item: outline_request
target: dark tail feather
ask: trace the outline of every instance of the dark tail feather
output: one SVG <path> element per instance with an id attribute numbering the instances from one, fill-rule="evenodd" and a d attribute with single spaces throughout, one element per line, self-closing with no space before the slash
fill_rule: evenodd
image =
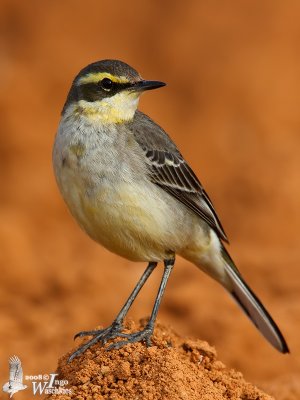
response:
<path id="1" fill-rule="evenodd" d="M 283 353 L 288 353 L 289 351 L 287 344 L 277 325 L 260 301 L 248 286 L 243 279 L 235 266 L 235 264 L 224 247 L 223 257 L 226 263 L 225 270 L 229 278 L 231 284 L 228 288 L 231 294 L 244 311 L 249 318 L 265 338 L 278 350 Z"/>

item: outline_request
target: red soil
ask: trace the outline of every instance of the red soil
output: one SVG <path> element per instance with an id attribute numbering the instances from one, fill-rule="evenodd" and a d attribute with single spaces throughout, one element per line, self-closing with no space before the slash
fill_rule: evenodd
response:
<path id="1" fill-rule="evenodd" d="M 237 1 L 229 2 L 153 2 L 132 0 L 128 2 L 72 1 L 2 0 L 0 4 L 0 116 L 1 123 L 0 162 L 1 193 L 0 214 L 1 311 L 0 316 L 0 382 L 7 382 L 6 363 L 10 355 L 17 354 L 23 362 L 24 373 L 32 374 L 54 371 L 58 357 L 71 349 L 74 332 L 101 324 L 109 325 L 143 271 L 144 265 L 131 263 L 107 252 L 88 238 L 71 218 L 56 188 L 51 165 L 51 149 L 62 106 L 74 75 L 89 62 L 105 58 L 119 58 L 134 66 L 146 78 L 167 81 L 168 87 L 143 95 L 140 108 L 161 124 L 176 142 L 211 196 L 231 242 L 230 252 L 247 281 L 264 303 L 280 326 L 291 349 L 291 355 L 283 356 L 270 347 L 251 325 L 222 288 L 184 260 L 178 259 L 159 313 L 160 321 L 173 325 L 177 332 L 206 340 L 217 348 L 221 360 L 229 367 L 242 371 L 246 379 L 275 394 L 278 400 L 300 399 L 300 390 L 296 383 L 300 372 L 300 310 L 299 184 L 300 112 L 299 2 Z M 136 320 L 149 315 L 162 270 L 158 269 L 143 290 L 130 314 Z M 25 390 L 15 395 L 21 400 L 29 397 Z"/>
<path id="2" fill-rule="evenodd" d="M 59 394 L 47 396 L 47 400 L 69 400 L 73 399 L 82 400 L 134 400 L 229 400 L 272 400 L 272 398 L 244 380 L 242 374 L 231 369 L 226 368 L 224 364 L 217 359 L 215 349 L 204 342 L 199 340 L 183 339 L 170 330 L 158 324 L 153 337 L 153 346 L 148 348 L 140 343 L 127 346 L 119 350 L 113 350 L 109 351 L 96 345 L 79 357 L 74 359 L 71 363 L 67 362 L 70 353 L 60 359 L 57 379 L 68 380 L 72 395 Z M 126 333 L 139 329 L 132 322 Z"/>

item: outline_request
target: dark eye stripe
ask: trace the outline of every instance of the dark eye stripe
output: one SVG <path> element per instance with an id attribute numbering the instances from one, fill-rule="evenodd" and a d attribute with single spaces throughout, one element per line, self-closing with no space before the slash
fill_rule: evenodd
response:
<path id="1" fill-rule="evenodd" d="M 104 98 L 111 97 L 117 93 L 122 91 L 128 89 L 134 85 L 130 82 L 126 83 L 113 82 L 113 87 L 109 90 L 105 90 L 100 86 L 99 82 L 94 82 L 82 83 L 79 85 L 73 84 L 68 95 L 66 102 L 64 106 L 63 113 L 69 104 L 80 100 L 84 100 L 88 102 L 100 101 Z"/>
<path id="2" fill-rule="evenodd" d="M 121 90 L 132 87 L 133 85 L 133 84 L 129 82 L 127 83 L 123 83 L 111 81 L 114 88 L 118 88 L 118 90 Z M 79 88 L 86 87 L 95 87 L 99 89 L 99 88 L 104 80 L 103 78 L 103 80 L 95 82 L 82 83 L 78 86 Z M 106 78 L 105 79 L 106 81 Z"/>
<path id="3" fill-rule="evenodd" d="M 132 87 L 133 85 L 133 84 L 129 82 L 127 83 L 114 83 L 114 87 L 118 88 L 117 89 L 117 91 L 119 91 Z"/>

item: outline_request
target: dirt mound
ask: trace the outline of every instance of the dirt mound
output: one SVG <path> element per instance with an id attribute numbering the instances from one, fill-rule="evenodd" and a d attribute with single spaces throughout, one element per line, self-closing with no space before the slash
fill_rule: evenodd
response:
<path id="1" fill-rule="evenodd" d="M 179 337 L 172 329 L 157 324 L 153 338 L 153 346 L 148 348 L 139 342 L 119 349 L 107 351 L 96 344 L 80 357 L 74 359 L 71 363 L 66 363 L 71 352 L 60 358 L 58 367 L 59 379 L 67 380 L 73 392 L 71 396 L 57 394 L 48 396 L 47 399 L 64 400 L 74 399 L 79 400 L 91 399 L 100 400 L 108 399 L 113 400 L 179 399 L 194 400 L 198 399 L 207 400 L 239 399 L 244 400 L 272 400 L 271 396 L 267 395 L 251 384 L 246 382 L 240 372 L 226 368 L 224 364 L 217 359 L 216 350 L 206 342 Z M 126 332 L 132 332 L 138 330 L 133 322 L 129 322 L 126 327 Z M 142 320 L 140 329 L 144 325 Z"/>
<path id="2" fill-rule="evenodd" d="M 88 1 L 1 0 L 0 5 L 0 107 L 1 129 L 0 154 L 0 273 L 0 388 L 8 379 L 8 358 L 15 354 L 22 360 L 24 375 L 50 374 L 56 367 L 58 357 L 70 349 L 74 332 L 101 324 L 108 325 L 120 309 L 146 266 L 119 258 L 91 241 L 78 227 L 69 214 L 56 186 L 51 163 L 51 151 L 61 109 L 74 76 L 88 63 L 105 58 L 117 58 L 127 62 L 139 71 L 145 79 L 157 79 L 167 82 L 166 88 L 142 96 L 140 108 L 168 132 L 209 193 L 231 243 L 230 252 L 247 282 L 259 297 L 281 329 L 291 350 L 291 355 L 283 356 L 268 345 L 221 287 L 186 261 L 178 258 L 159 311 L 159 318 L 184 335 L 202 338 L 217 347 L 220 359 L 279 400 L 300 400 L 300 295 L 299 197 L 300 99 L 300 1 L 294 1 L 149 1 L 133 0 L 126 2 L 92 0 Z M 144 287 L 129 314 L 135 320 L 150 313 L 164 266 L 160 264 Z M 16 393 L 16 400 L 29 400 L 29 390 Z"/>

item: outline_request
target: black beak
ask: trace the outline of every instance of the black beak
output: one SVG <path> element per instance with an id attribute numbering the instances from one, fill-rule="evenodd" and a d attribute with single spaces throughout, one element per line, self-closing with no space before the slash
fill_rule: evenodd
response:
<path id="1" fill-rule="evenodd" d="M 142 80 L 141 80 L 132 85 L 132 89 L 135 91 L 141 91 L 150 90 L 162 87 L 166 85 L 166 83 L 158 81 Z"/>

